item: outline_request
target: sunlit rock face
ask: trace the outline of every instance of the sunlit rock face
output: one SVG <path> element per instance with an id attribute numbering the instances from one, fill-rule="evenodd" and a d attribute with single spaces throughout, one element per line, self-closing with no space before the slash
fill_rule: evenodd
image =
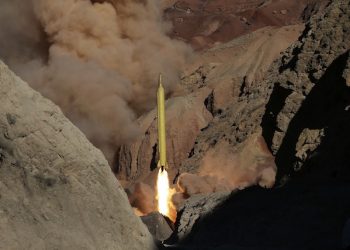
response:
<path id="1" fill-rule="evenodd" d="M 82 133 L 65 117 L 57 106 L 33 90 L 24 82 L 16 76 L 0 60 L 0 97 L 1 101 L 0 114 L 0 243 L 0 249 L 144 249 L 154 249 L 153 239 L 141 221 L 134 214 L 128 201 L 127 197 L 119 183 L 113 175 L 107 162 L 100 151 L 93 146 Z"/>

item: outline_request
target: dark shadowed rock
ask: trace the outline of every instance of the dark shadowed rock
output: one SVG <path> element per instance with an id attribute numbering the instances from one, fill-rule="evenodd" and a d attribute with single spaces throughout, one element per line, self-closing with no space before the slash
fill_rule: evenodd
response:
<path id="1" fill-rule="evenodd" d="M 196 168 L 207 151 L 221 141 L 227 141 L 234 147 L 248 138 L 262 127 L 262 134 L 269 148 L 276 157 L 276 162 L 278 169 L 278 180 L 284 179 L 300 170 L 310 170 L 315 176 L 330 178 L 334 177 L 345 178 L 350 178 L 348 150 L 350 146 L 350 136 L 349 132 L 350 120 L 348 113 L 350 105 L 350 89 L 347 84 L 349 54 L 350 44 L 350 8 L 347 1 L 337 1 L 332 2 L 325 11 L 312 17 L 299 40 L 284 53 L 280 60 L 276 61 L 265 76 L 263 81 L 257 81 L 252 85 L 245 85 L 242 89 L 241 96 L 219 115 L 216 116 L 206 129 L 199 134 L 193 156 L 184 162 L 183 169 Z"/>
<path id="2" fill-rule="evenodd" d="M 179 210 L 177 219 L 175 224 L 176 228 L 172 237 L 168 242 L 176 242 L 184 240 L 191 232 L 195 224 L 199 222 L 200 220 L 213 213 L 214 209 L 226 200 L 229 196 L 231 192 L 217 192 L 219 193 L 205 194 L 195 195 L 188 199 L 184 204 Z"/>
<path id="3" fill-rule="evenodd" d="M 276 157 L 279 185 L 269 190 L 253 187 L 235 193 L 218 206 L 214 206 L 205 217 L 199 220 L 196 214 L 188 216 L 185 211 L 194 211 L 198 203 L 190 204 L 178 217 L 178 221 L 184 220 L 183 224 L 179 223 L 176 232 L 180 232 L 189 225 L 189 233 L 182 238 L 181 232 L 177 244 L 196 249 L 228 247 L 232 249 L 340 249 L 348 246 L 348 222 L 350 215 L 350 203 L 348 198 L 350 194 L 350 160 L 349 156 L 350 140 L 350 89 L 348 85 L 350 42 L 350 6 L 347 0 L 334 0 L 324 11 L 311 18 L 298 42 L 291 46 L 270 69 L 264 80 L 243 88 L 241 96 L 211 122 L 206 130 L 201 132 L 198 137 L 193 156 L 182 165 L 184 169 L 195 169 L 208 151 L 223 141 L 229 142 L 232 147 L 237 147 L 262 127 L 262 134 L 269 149 Z"/>
<path id="4" fill-rule="evenodd" d="M 169 238 L 173 231 L 170 225 L 171 221 L 167 218 L 166 218 L 161 214 L 157 212 L 153 212 L 151 213 L 141 217 L 141 219 L 148 229 L 154 238 L 155 239 L 159 241 L 163 241 Z"/>
<path id="5" fill-rule="evenodd" d="M 342 240 L 342 247 L 345 249 L 349 249 L 350 247 L 350 219 L 348 219 L 345 224 L 343 229 Z"/>
<path id="6" fill-rule="evenodd" d="M 348 152 L 350 136 L 348 128 L 350 124 L 350 120 L 346 108 L 350 103 L 350 90 L 346 84 L 347 66 L 349 58 L 350 40 L 350 8 L 347 1 L 333 1 L 324 14 L 312 17 L 299 41 L 290 48 L 278 64 L 273 68 L 273 72 L 264 84 L 271 85 L 273 89 L 262 120 L 263 134 L 269 146 L 276 157 L 276 162 L 279 167 L 278 179 L 303 169 L 311 170 L 314 176 L 350 178 L 350 174 Z"/>
<path id="7" fill-rule="evenodd" d="M 310 185 L 299 183 L 289 183 L 282 188 L 264 189 L 257 187 L 248 188 L 231 195 L 224 195 L 222 199 L 214 194 L 194 200 L 190 199 L 179 214 L 177 224 L 178 228 L 174 231 L 178 234 L 178 239 L 168 244 L 180 246 L 185 246 L 189 249 L 265 249 L 292 250 L 322 249 L 327 250 L 340 249 L 348 243 L 348 225 L 345 225 L 350 215 L 350 202 L 347 198 L 350 194 L 350 186 L 346 183 L 338 183 L 330 182 Z"/>

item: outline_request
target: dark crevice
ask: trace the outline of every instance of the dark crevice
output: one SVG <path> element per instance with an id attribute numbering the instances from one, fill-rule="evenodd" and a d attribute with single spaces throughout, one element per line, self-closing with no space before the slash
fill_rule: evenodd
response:
<path id="1" fill-rule="evenodd" d="M 202 132 L 208 129 L 209 128 L 209 124 L 205 127 L 200 129 L 201 133 Z"/>
<path id="2" fill-rule="evenodd" d="M 191 158 L 194 154 L 195 152 L 194 147 L 193 147 L 190 152 L 188 156 L 188 158 Z"/>
<path id="3" fill-rule="evenodd" d="M 350 90 L 346 85 L 345 81 L 342 77 L 342 73 L 345 67 L 349 52 L 347 52 L 334 60 L 322 77 L 315 85 L 306 98 L 298 111 L 289 123 L 288 129 L 284 137 L 281 145 L 276 155 L 276 163 L 278 167 L 277 181 L 285 176 L 298 175 L 305 172 L 310 173 L 314 177 L 329 178 L 333 173 L 337 172 L 336 176 L 340 176 L 346 179 L 350 179 L 350 159 L 348 156 L 350 152 L 350 115 L 346 110 L 346 106 L 350 105 Z M 297 143 L 301 134 L 305 128 L 319 130 L 324 129 L 324 136 L 320 145 L 312 157 L 303 164 L 302 170 L 297 173 L 294 172 L 294 165 L 298 163 L 295 155 Z"/>
<path id="4" fill-rule="evenodd" d="M 178 169 L 177 172 L 172 182 L 172 184 L 176 185 L 179 177 L 180 176 L 180 172 Z"/>
<path id="5" fill-rule="evenodd" d="M 206 99 L 205 98 L 204 104 L 207 110 L 214 116 L 214 95 L 212 91 Z"/>
<path id="6" fill-rule="evenodd" d="M 123 151 L 124 147 L 120 147 L 115 151 L 113 160 L 111 166 L 111 170 L 112 168 L 113 173 L 117 174 L 121 173 L 122 170 L 120 165 L 119 164 L 119 163 L 121 159 L 122 154 L 126 153 Z"/>
<path id="7" fill-rule="evenodd" d="M 239 97 L 242 97 L 244 93 L 244 91 L 246 87 L 247 84 L 246 83 L 247 79 L 246 81 L 246 75 L 243 79 L 242 85 L 240 86 L 240 90 Z"/>
<path id="8" fill-rule="evenodd" d="M 279 73 L 281 73 L 286 70 L 288 69 L 295 70 L 297 62 L 298 62 L 298 56 L 301 52 L 303 48 L 304 44 L 301 44 L 299 48 L 297 45 L 294 49 L 293 48 L 292 55 L 293 56 L 287 63 L 288 55 L 283 55 L 281 61 L 282 59 L 282 64 L 279 68 Z M 311 29 L 310 25 L 308 23 L 305 28 L 300 36 L 299 35 L 298 41 L 301 42 L 307 35 Z"/>
<path id="9" fill-rule="evenodd" d="M 210 141 L 209 145 L 211 146 L 215 146 L 217 143 L 218 142 L 217 139 L 214 139 Z"/>
<path id="10" fill-rule="evenodd" d="M 292 58 L 288 61 L 286 61 L 288 57 L 289 56 L 284 55 L 282 58 L 282 64 L 279 68 L 279 73 L 281 73 L 288 69 L 293 70 L 295 70 L 297 62 L 298 62 L 298 56 L 300 53 L 302 49 L 302 47 L 295 47 L 292 52 Z"/>
<path id="11" fill-rule="evenodd" d="M 150 170 L 152 171 L 157 168 L 157 162 L 156 157 L 157 159 L 157 149 L 158 147 L 157 142 L 152 148 L 152 156 L 150 164 Z"/>
<path id="12" fill-rule="evenodd" d="M 262 129 L 262 135 L 264 138 L 269 149 L 271 149 L 273 136 L 275 131 L 280 131 L 277 127 L 277 116 L 284 106 L 285 105 L 285 101 L 287 98 L 292 92 L 290 89 L 286 89 L 282 87 L 278 84 L 275 84 L 274 88 L 270 97 L 269 101 L 266 106 L 266 110 L 262 119 L 261 125 Z"/>
<path id="13" fill-rule="evenodd" d="M 317 72 L 317 70 L 310 70 L 312 71 L 308 72 L 308 76 L 309 80 L 313 83 L 317 83 L 318 80 L 314 76 L 313 74 Z"/>

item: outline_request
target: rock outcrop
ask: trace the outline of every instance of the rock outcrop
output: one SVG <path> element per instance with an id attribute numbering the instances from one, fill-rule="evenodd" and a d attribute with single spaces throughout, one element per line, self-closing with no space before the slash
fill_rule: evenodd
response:
<path id="1" fill-rule="evenodd" d="M 167 144 L 168 162 L 170 169 L 176 173 L 181 167 L 183 161 L 190 157 L 196 158 L 195 146 L 198 142 L 198 135 L 210 130 L 209 123 L 216 117 L 214 121 L 220 120 L 220 114 L 232 104 L 241 99 L 240 95 L 252 88 L 264 75 L 275 59 L 279 57 L 281 52 L 295 42 L 303 29 L 303 25 L 295 25 L 279 28 L 264 28 L 225 44 L 213 48 L 200 54 L 187 70 L 182 80 L 180 89 L 167 102 L 166 109 L 166 119 L 168 140 Z M 143 134 L 136 142 L 122 146 L 117 159 L 115 171 L 120 179 L 129 181 L 144 180 L 156 166 L 157 152 L 157 134 L 156 109 L 138 119 Z M 234 109 L 234 116 L 241 114 Z M 214 142 L 216 133 L 214 130 L 212 136 Z"/>
<path id="2" fill-rule="evenodd" d="M 214 206 L 206 216 L 200 220 L 186 216 L 202 203 L 192 197 L 187 201 L 177 219 L 178 244 L 183 244 L 187 247 L 198 246 L 218 248 L 281 249 L 341 249 L 349 246 L 347 234 L 349 230 L 350 204 L 347 198 L 350 193 L 350 160 L 349 156 L 350 140 L 350 89 L 348 84 L 350 49 L 350 6 L 348 1 L 335 0 L 321 13 L 311 18 L 299 40 L 284 53 L 280 59 L 275 62 L 263 80 L 244 88 L 241 97 L 229 105 L 227 109 L 216 115 L 211 123 L 198 137 L 193 156 L 183 164 L 183 171 L 198 169 L 207 152 L 223 141 L 230 143 L 231 147 L 236 148 L 249 139 L 251 135 L 260 130 L 271 152 L 275 155 L 278 172 L 278 185 L 269 190 L 253 187 L 237 192 L 218 206 Z M 192 231 L 184 237 L 181 230 L 191 224 Z M 209 203 L 216 200 L 207 196 L 201 200 Z M 214 232 L 211 228 L 221 228 Z"/>
<path id="3" fill-rule="evenodd" d="M 350 140 L 348 129 L 350 123 L 349 118 L 350 90 L 346 83 L 348 72 L 348 63 L 350 44 L 349 13 L 350 9 L 346 1 L 335 1 L 322 13 L 311 18 L 298 42 L 293 45 L 270 69 L 263 81 L 257 81 L 252 85 L 246 85 L 242 88 L 241 97 L 220 114 L 215 117 L 206 130 L 199 134 L 193 156 L 183 164 L 183 170 L 196 168 L 211 145 L 223 140 L 228 141 L 234 147 L 262 128 L 262 134 L 268 146 L 276 157 L 276 161 L 278 169 L 278 179 L 285 179 L 294 172 L 308 165 L 307 169 L 315 168 L 318 174 L 327 172 L 326 176 L 350 177 L 349 159 L 346 155 Z"/>
<path id="4" fill-rule="evenodd" d="M 159 241 L 163 241 L 169 238 L 173 231 L 172 229 L 173 225 L 171 221 L 158 212 L 153 212 L 141 217 L 143 222 L 147 227 L 154 238 L 155 240 Z"/>
<path id="5" fill-rule="evenodd" d="M 219 192 L 207 195 L 200 194 L 193 196 L 185 202 L 183 206 L 179 209 L 177 222 L 176 223 L 176 230 L 172 236 L 169 240 L 169 242 L 176 242 L 185 240 L 191 233 L 192 230 L 195 225 L 200 223 L 201 220 L 212 213 L 217 207 L 228 199 L 230 195 L 230 192 Z"/>
<path id="6" fill-rule="evenodd" d="M 273 86 L 273 90 L 269 99 L 262 122 L 264 136 L 276 158 L 280 172 L 279 177 L 288 176 L 302 168 L 310 170 L 313 175 L 322 175 L 350 178 L 348 151 L 350 144 L 350 135 L 348 129 L 350 122 L 349 112 L 347 108 L 350 104 L 350 89 L 346 83 L 346 69 L 349 58 L 350 40 L 350 9 L 348 1 L 334 1 L 323 15 L 313 17 L 307 26 L 302 37 L 282 58 L 277 67 L 273 69 L 273 73 L 265 84 Z"/>
<path id="7" fill-rule="evenodd" d="M 139 218 L 134 215 L 125 193 L 111 172 L 107 162 L 100 151 L 96 149 L 76 127 L 66 119 L 59 108 L 50 101 L 44 98 L 11 72 L 4 63 L 0 62 L 0 98 L 1 102 L 0 111 L 0 249 L 144 249 L 154 249 L 153 239 Z"/>

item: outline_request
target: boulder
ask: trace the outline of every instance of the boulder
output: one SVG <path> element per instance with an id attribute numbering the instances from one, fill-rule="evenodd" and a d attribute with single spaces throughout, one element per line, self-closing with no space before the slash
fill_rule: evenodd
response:
<path id="1" fill-rule="evenodd" d="M 216 192 L 218 193 L 206 194 L 201 194 L 195 195 L 188 199 L 186 201 L 183 206 L 179 209 L 178 216 L 175 225 L 175 229 L 174 233 L 170 239 L 168 243 L 173 242 L 180 242 L 186 240 L 186 237 L 191 233 L 193 228 L 196 223 L 213 213 L 214 209 L 230 197 L 230 192 Z"/>
<path id="2" fill-rule="evenodd" d="M 93 146 L 82 133 L 65 117 L 57 106 L 33 90 L 24 82 L 16 76 L 0 60 L 0 97 L 1 101 L 0 112 L 0 249 L 150 249 L 154 249 L 154 243 L 151 235 L 138 217 L 133 212 L 123 189 L 113 175 L 107 162 L 101 152 Z"/>
<path id="3" fill-rule="evenodd" d="M 153 212 L 151 213 L 141 217 L 141 219 L 145 225 L 146 225 L 150 232 L 153 236 L 155 240 L 162 241 L 163 241 L 169 238 L 173 231 L 171 226 L 169 226 L 173 223 L 167 218 L 166 218 L 161 214 L 157 212 Z"/>

